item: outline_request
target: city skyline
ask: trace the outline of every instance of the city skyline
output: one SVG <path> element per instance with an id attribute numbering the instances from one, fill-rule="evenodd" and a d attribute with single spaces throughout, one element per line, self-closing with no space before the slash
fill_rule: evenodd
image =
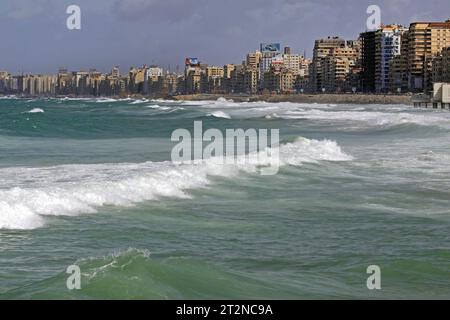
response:
<path id="1" fill-rule="evenodd" d="M 232 1 L 225 4 L 214 1 L 153 1 L 137 0 L 97 1 L 93 3 L 83 0 L 75 2 L 47 0 L 33 1 L 5 1 L 0 4 L 0 25 L 9 34 L 0 44 L 2 54 L 0 69 L 15 73 L 52 74 L 62 66 L 74 70 L 86 70 L 94 68 L 105 73 L 117 64 L 122 70 L 145 64 L 156 64 L 166 69 L 170 65 L 173 72 L 178 64 L 182 70 L 185 56 L 199 57 L 201 61 L 213 65 L 222 65 L 226 63 L 241 63 L 242 53 L 257 50 L 259 42 L 279 42 L 292 47 L 293 51 L 300 53 L 305 52 L 310 59 L 315 39 L 333 35 L 348 39 L 357 38 L 358 34 L 364 31 L 367 18 L 366 9 L 370 2 L 347 0 L 336 4 L 332 1 L 306 1 L 284 0 L 276 3 L 260 0 L 253 0 L 240 3 Z M 411 22 L 423 20 L 436 21 L 447 20 L 450 15 L 450 2 L 438 0 L 424 2 L 409 0 L 379 1 L 382 12 L 382 22 L 386 24 L 397 23 L 407 26 Z M 65 25 L 68 16 L 64 10 L 71 4 L 78 4 L 82 11 L 82 30 L 68 30 Z M 326 21 L 317 21 L 321 15 L 328 17 Z"/>

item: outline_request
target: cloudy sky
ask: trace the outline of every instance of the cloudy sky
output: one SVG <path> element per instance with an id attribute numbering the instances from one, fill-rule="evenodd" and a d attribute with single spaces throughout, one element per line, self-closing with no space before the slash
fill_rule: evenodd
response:
<path id="1" fill-rule="evenodd" d="M 450 0 L 207 0 L 0 0 L 0 26 L 2 33 L 0 44 L 0 69 L 16 73 L 20 72 L 47 73 L 55 72 L 61 65 L 73 70 L 95 68 L 106 72 L 114 65 L 120 65 L 122 72 L 132 65 L 158 64 L 166 69 L 170 64 L 173 71 L 178 63 L 181 67 L 186 56 L 199 57 L 202 62 L 212 64 L 239 63 L 247 52 L 257 49 L 260 42 L 280 42 L 284 45 L 290 45 L 294 51 L 310 55 L 315 39 L 333 34 L 350 39 L 355 38 L 365 29 L 367 17 L 366 10 L 369 4 L 378 4 L 382 10 L 382 22 L 408 24 L 413 21 L 442 21 L 450 18 Z M 66 26 L 66 8 L 73 3 L 81 7 L 81 30 L 68 30 Z"/>

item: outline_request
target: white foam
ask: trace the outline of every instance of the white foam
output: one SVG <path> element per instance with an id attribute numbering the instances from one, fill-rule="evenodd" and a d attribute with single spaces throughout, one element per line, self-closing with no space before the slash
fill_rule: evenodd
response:
<path id="1" fill-rule="evenodd" d="M 147 108 L 160 110 L 165 111 L 169 110 L 174 111 L 175 109 L 171 107 L 167 106 L 161 106 L 157 104 L 153 104 L 155 105 L 144 106 Z"/>
<path id="2" fill-rule="evenodd" d="M 241 119 L 262 118 L 270 119 L 277 118 L 292 120 L 299 119 L 340 122 L 346 122 L 361 126 L 377 127 L 378 126 L 392 126 L 406 124 L 413 124 L 427 126 L 441 126 L 447 128 L 450 120 L 450 114 L 446 112 L 413 109 L 404 105 L 368 105 L 360 106 L 350 105 L 297 103 L 285 102 L 272 103 L 266 102 L 244 102 L 238 103 L 228 100 L 220 99 L 216 101 L 186 101 L 182 103 L 199 108 L 212 110 L 210 115 L 219 117 L 224 114 L 231 118 Z"/>
<path id="3" fill-rule="evenodd" d="M 231 116 L 227 113 L 223 111 L 217 111 L 213 112 L 209 115 L 217 118 L 219 118 L 231 119 Z"/>
<path id="4" fill-rule="evenodd" d="M 233 177 L 241 171 L 250 173 L 258 171 L 258 167 L 270 164 L 270 158 L 256 154 L 251 154 L 232 165 L 223 165 L 214 158 L 201 161 L 194 164 L 177 164 L 170 162 L 149 162 L 137 164 L 68 165 L 43 168 L 0 168 L 0 179 L 11 186 L 0 191 L 0 229 L 31 229 L 41 227 L 44 223 L 43 217 L 49 215 L 61 215 L 70 216 L 86 213 L 95 213 L 99 207 L 110 205 L 127 207 L 144 201 L 155 200 L 164 197 L 189 198 L 187 190 L 204 187 L 211 183 L 210 176 Z M 280 165 L 300 165 L 304 163 L 315 163 L 319 161 L 348 161 L 353 159 L 341 151 L 340 147 L 333 141 L 320 141 L 301 138 L 294 142 L 279 146 Z"/>
<path id="5" fill-rule="evenodd" d="M 44 113 L 44 110 L 40 108 L 34 108 L 29 111 L 26 113 Z"/>
<path id="6" fill-rule="evenodd" d="M 93 100 L 98 103 L 108 103 L 120 101 L 120 100 L 109 98 L 100 98 Z M 125 100 L 123 101 L 127 101 L 129 100 Z"/>
<path id="7" fill-rule="evenodd" d="M 0 99 L 3 100 L 14 100 L 19 98 L 15 95 L 7 95 L 5 96 L 0 96 Z"/>
<path id="8" fill-rule="evenodd" d="M 130 104 L 132 105 L 145 103 L 149 101 L 146 99 L 138 99 L 136 100 L 135 100 L 129 103 Z"/>
<path id="9" fill-rule="evenodd" d="M 381 126 L 407 124 L 430 125 L 442 123 L 448 121 L 441 116 L 436 116 L 429 114 L 416 114 L 400 112 L 400 113 L 369 111 L 334 111 L 312 110 L 308 110 L 304 111 L 288 111 L 278 116 L 284 119 L 299 119 L 322 120 L 353 121 L 351 122 L 363 122 L 372 126 Z"/>

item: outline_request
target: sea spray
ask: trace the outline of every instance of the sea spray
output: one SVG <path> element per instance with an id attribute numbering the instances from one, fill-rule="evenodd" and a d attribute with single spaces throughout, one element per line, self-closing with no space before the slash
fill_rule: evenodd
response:
<path id="1" fill-rule="evenodd" d="M 270 164 L 270 159 L 253 154 L 246 156 L 245 161 L 239 161 L 230 165 L 224 165 L 222 161 L 215 158 L 198 161 L 192 164 L 179 164 L 170 162 L 126 164 L 70 165 L 70 176 L 87 177 L 75 184 L 70 182 L 59 182 L 67 176 L 67 171 L 63 165 L 49 168 L 33 168 L 28 170 L 27 179 L 34 179 L 33 175 L 50 182 L 39 187 L 28 188 L 18 187 L 0 191 L 2 211 L 9 213 L 0 215 L 0 229 L 31 229 L 41 227 L 43 223 L 42 216 L 50 215 L 60 215 L 71 216 L 86 213 L 96 213 L 98 208 L 108 205 L 128 207 L 144 201 L 155 200 L 165 197 L 191 198 L 187 190 L 206 187 L 211 183 L 210 176 L 233 177 L 240 172 L 257 173 L 259 167 Z M 293 142 L 279 146 L 280 162 L 281 166 L 291 165 L 298 166 L 304 163 L 316 163 L 320 161 L 351 161 L 352 157 L 344 153 L 335 142 L 326 140 L 320 141 L 300 138 Z"/>

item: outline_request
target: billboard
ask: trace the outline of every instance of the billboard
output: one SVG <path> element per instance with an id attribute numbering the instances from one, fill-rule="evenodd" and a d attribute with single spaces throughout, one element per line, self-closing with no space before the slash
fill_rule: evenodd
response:
<path id="1" fill-rule="evenodd" d="M 275 55 L 272 59 L 271 63 L 273 64 L 271 65 L 278 64 L 280 65 L 284 63 L 283 55 L 282 54 L 279 54 Z"/>
<path id="2" fill-rule="evenodd" d="M 186 66 L 197 66 L 201 63 L 199 63 L 199 59 L 197 58 L 186 58 L 185 62 Z"/>
<path id="3" fill-rule="evenodd" d="M 260 47 L 260 51 L 263 52 L 280 52 L 281 50 L 281 44 L 279 43 L 261 43 Z"/>

